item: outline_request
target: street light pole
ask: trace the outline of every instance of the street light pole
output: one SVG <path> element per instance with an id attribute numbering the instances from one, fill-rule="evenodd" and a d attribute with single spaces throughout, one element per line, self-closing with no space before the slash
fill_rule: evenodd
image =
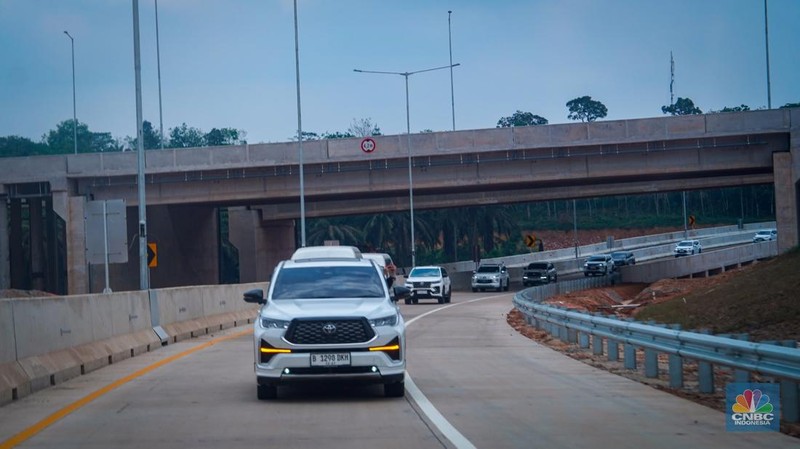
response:
<path id="1" fill-rule="evenodd" d="M 74 154 L 78 154 L 77 145 L 77 130 L 76 107 L 76 99 L 75 76 L 74 46 L 74 40 L 72 36 L 66 31 L 63 32 L 69 37 L 71 41 L 72 65 L 72 73 L 73 95 L 73 132 Z"/>
<path id="2" fill-rule="evenodd" d="M 157 63 L 158 85 L 159 109 L 160 133 L 160 149 L 164 150 L 163 116 L 162 107 L 161 79 L 160 64 L 160 54 L 159 33 L 158 10 L 158 4 L 157 0 L 154 0 L 155 10 L 156 39 L 157 49 Z"/>
<path id="3" fill-rule="evenodd" d="M 133 14 L 133 27 L 135 83 L 136 122 L 137 132 L 137 180 L 138 202 L 139 236 L 140 290 L 149 291 L 149 278 L 147 234 L 146 205 L 145 180 L 145 159 L 143 139 L 143 125 L 141 79 L 140 39 L 139 22 L 139 9 L 138 0 L 132 0 Z"/>
<path id="4" fill-rule="evenodd" d="M 766 59 L 767 90 L 768 100 L 768 109 L 771 109 L 771 92 L 770 71 L 769 50 L 768 27 L 768 17 L 767 0 L 764 0 L 764 10 L 765 32 Z"/>
<path id="5" fill-rule="evenodd" d="M 296 68 L 297 119 L 298 127 L 297 133 L 298 137 L 299 161 L 300 195 L 301 240 L 301 247 L 306 247 L 306 227 L 305 212 L 304 189 L 304 166 L 302 142 L 302 129 L 301 112 L 300 89 L 299 47 L 297 11 L 297 0 L 294 0 L 294 28 L 295 46 Z"/>
<path id="6" fill-rule="evenodd" d="M 452 11 L 448 11 L 448 26 L 449 48 L 450 74 L 451 100 L 452 122 L 452 128 L 455 132 L 455 120 L 454 97 L 453 74 L 452 49 L 451 26 L 451 18 L 450 18 Z"/>
<path id="7" fill-rule="evenodd" d="M 394 75 L 404 76 L 405 80 L 406 108 L 407 131 L 408 167 L 409 191 L 410 217 L 410 228 L 412 269 L 416 264 L 415 237 L 413 194 L 412 159 L 412 153 L 410 133 L 410 111 L 409 94 L 408 79 L 410 75 L 444 69 L 458 66 L 461 64 L 451 64 L 451 65 L 409 72 L 398 72 L 374 71 L 354 69 L 355 72 Z"/>

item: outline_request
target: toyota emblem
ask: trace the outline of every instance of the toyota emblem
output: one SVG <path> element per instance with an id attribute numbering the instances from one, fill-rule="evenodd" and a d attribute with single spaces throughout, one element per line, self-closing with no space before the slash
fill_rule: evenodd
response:
<path id="1" fill-rule="evenodd" d="M 331 335 L 335 334 L 337 329 L 335 325 L 332 323 L 326 323 L 322 328 L 323 333 L 327 335 Z"/>

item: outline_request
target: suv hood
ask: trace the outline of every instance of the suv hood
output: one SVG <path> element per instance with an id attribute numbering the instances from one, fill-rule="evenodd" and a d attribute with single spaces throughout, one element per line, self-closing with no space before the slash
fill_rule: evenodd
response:
<path id="1" fill-rule="evenodd" d="M 338 316 L 354 316 L 372 318 L 389 315 L 397 312 L 396 307 L 383 298 L 329 298 L 324 299 L 304 299 L 269 301 L 260 314 L 265 317 L 290 320 L 295 318 Z"/>
<path id="2" fill-rule="evenodd" d="M 406 278 L 407 283 L 408 282 L 437 282 L 442 280 L 442 278 L 438 276 L 423 276 L 419 277 L 415 276 L 416 277 L 412 277 Z"/>

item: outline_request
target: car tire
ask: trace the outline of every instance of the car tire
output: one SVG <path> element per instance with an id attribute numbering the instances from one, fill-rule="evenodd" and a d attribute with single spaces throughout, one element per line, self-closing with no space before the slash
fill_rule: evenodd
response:
<path id="1" fill-rule="evenodd" d="M 449 303 L 451 302 L 452 290 L 453 289 L 449 288 L 445 297 L 445 303 Z"/>
<path id="2" fill-rule="evenodd" d="M 410 305 L 412 302 L 410 298 L 406 298 L 404 301 L 406 305 Z"/>
<path id="3" fill-rule="evenodd" d="M 558 282 L 558 278 L 557 273 L 553 278 L 553 282 L 556 283 Z"/>
<path id="4" fill-rule="evenodd" d="M 439 304 L 444 304 L 445 302 L 445 297 L 443 296 L 441 296 L 437 298 L 438 305 Z"/>
<path id="5" fill-rule="evenodd" d="M 277 386 L 265 385 L 257 385 L 257 396 L 259 400 L 268 400 L 277 398 Z"/>
<path id="6" fill-rule="evenodd" d="M 506 282 L 505 289 L 503 290 L 508 291 L 509 291 L 510 287 L 510 280 Z"/>
<path id="7" fill-rule="evenodd" d="M 477 292 L 477 288 L 473 287 L 472 288 L 472 292 Z"/>
<path id="8" fill-rule="evenodd" d="M 404 382 L 400 381 L 402 382 L 390 383 L 384 384 L 384 393 L 385 397 L 404 397 L 405 393 Z"/>
<path id="9" fill-rule="evenodd" d="M 416 305 L 417 303 L 418 305 L 418 298 L 415 296 L 411 298 L 412 304 Z"/>

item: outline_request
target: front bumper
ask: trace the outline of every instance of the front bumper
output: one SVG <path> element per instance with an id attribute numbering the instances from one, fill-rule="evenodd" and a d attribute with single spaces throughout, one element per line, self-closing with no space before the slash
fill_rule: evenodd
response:
<path id="1" fill-rule="evenodd" d="M 426 287 L 414 287 L 407 285 L 405 286 L 411 290 L 411 295 L 415 297 L 422 298 L 438 298 L 443 297 L 444 293 L 443 292 L 444 290 L 442 285 L 433 285 Z"/>
<path id="2" fill-rule="evenodd" d="M 550 279 L 545 273 L 541 275 L 523 275 L 522 281 L 524 285 L 525 284 L 549 283 Z"/>
<path id="3" fill-rule="evenodd" d="M 316 381 L 352 381 L 360 383 L 395 383 L 403 380 L 405 369 L 405 339 L 401 332 L 384 332 L 368 343 L 352 345 L 294 345 L 272 335 L 274 330 L 255 335 L 255 372 L 259 385 L 268 385 L 275 386 L 283 384 Z M 347 353 L 351 356 L 349 366 L 311 366 L 311 353 L 317 354 L 328 353 Z M 271 354 L 266 357 L 261 354 L 262 340 L 272 347 L 279 347 L 292 352 Z M 399 344 L 399 350 L 380 350 L 394 344 Z"/>

